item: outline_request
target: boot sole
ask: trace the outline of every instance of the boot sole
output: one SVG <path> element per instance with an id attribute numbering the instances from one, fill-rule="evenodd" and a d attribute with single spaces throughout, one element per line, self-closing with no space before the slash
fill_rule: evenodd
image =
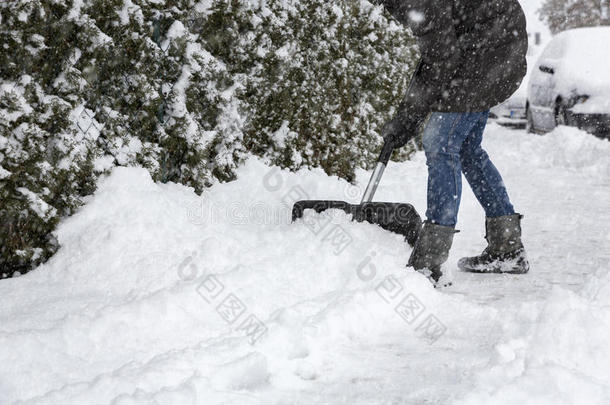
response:
<path id="1" fill-rule="evenodd" d="M 528 273 L 529 269 L 529 263 L 526 262 L 526 267 L 520 267 L 522 266 L 510 268 L 510 266 L 501 266 L 495 265 L 489 266 L 482 268 L 470 267 L 466 267 L 458 263 L 458 269 L 464 272 L 484 274 L 484 273 L 497 274 L 524 274 Z"/>
<path id="2" fill-rule="evenodd" d="M 458 261 L 458 269 L 464 272 L 483 274 L 487 273 L 492 274 L 526 274 L 529 270 L 529 262 L 523 257 L 516 260 L 498 261 L 498 260 L 491 262 L 486 266 L 468 267 L 461 261 L 463 260 Z"/>
<path id="3" fill-rule="evenodd" d="M 528 270 L 514 270 L 504 271 L 500 269 L 483 270 L 473 269 L 460 268 L 461 271 L 464 272 L 482 274 L 525 274 L 529 272 L 529 268 Z"/>

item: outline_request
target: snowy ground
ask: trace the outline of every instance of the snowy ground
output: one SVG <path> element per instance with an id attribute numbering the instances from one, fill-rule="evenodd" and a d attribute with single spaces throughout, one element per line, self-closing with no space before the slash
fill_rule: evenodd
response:
<path id="1" fill-rule="evenodd" d="M 241 170 L 239 181 L 214 187 L 200 198 L 184 186 L 154 184 L 143 169 L 116 169 L 78 214 L 63 222 L 58 232 L 63 248 L 47 264 L 22 277 L 0 281 L 0 404 L 20 403 L 87 404 L 521 404 L 606 404 L 610 402 L 610 143 L 573 129 L 561 128 L 543 138 L 490 125 L 486 132 L 485 145 L 504 176 L 516 208 L 526 215 L 523 231 L 533 271 L 525 276 L 455 274 L 455 286 L 441 291 L 434 290 L 425 278 L 404 268 L 410 249 L 400 238 L 371 225 L 351 223 L 345 216 L 309 217 L 305 221 L 289 225 L 289 210 L 282 206 L 305 192 L 309 197 L 346 199 L 356 203 L 369 174 L 361 171 L 358 188 L 316 171 L 290 174 L 252 160 Z M 378 200 L 413 202 L 423 214 L 425 197 L 425 162 L 420 154 L 414 161 L 390 165 L 378 191 Z M 483 247 L 484 215 L 466 185 L 457 238 L 449 261 L 451 269 L 462 255 L 477 253 Z"/>

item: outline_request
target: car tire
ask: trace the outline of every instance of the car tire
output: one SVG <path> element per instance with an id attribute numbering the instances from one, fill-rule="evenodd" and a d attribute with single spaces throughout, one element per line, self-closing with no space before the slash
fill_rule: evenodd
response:
<path id="1" fill-rule="evenodd" d="M 532 134 L 536 133 L 533 120 L 533 116 L 531 110 L 527 104 L 526 109 L 526 132 L 528 133 L 532 133 Z"/>
<path id="2" fill-rule="evenodd" d="M 569 126 L 569 122 L 567 114 L 567 107 L 562 103 L 560 102 L 556 105 L 555 110 L 555 126 L 557 127 L 561 125 L 565 126 Z"/>

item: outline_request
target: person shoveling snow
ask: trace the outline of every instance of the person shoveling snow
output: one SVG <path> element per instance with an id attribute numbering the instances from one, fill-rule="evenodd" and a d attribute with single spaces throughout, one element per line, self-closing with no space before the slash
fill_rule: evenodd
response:
<path id="1" fill-rule="evenodd" d="M 478 256 L 462 258 L 457 265 L 463 271 L 489 273 L 525 273 L 530 269 L 521 238 L 521 215 L 515 212 L 500 174 L 480 145 L 491 107 L 502 102 L 517 90 L 526 72 L 527 33 L 525 16 L 517 0 L 500 0 L 492 2 L 481 0 L 377 0 L 400 22 L 409 27 L 417 38 L 421 54 L 421 60 L 411 84 L 394 117 L 384 128 L 382 135 L 397 147 L 404 146 L 418 131 L 423 131 L 423 142 L 428 168 L 428 189 L 426 218 L 407 265 L 428 276 L 435 285 L 446 285 L 450 283 L 440 267 L 446 262 L 453 240 L 461 196 L 461 173 L 463 173 L 486 214 L 486 238 L 489 246 Z"/>

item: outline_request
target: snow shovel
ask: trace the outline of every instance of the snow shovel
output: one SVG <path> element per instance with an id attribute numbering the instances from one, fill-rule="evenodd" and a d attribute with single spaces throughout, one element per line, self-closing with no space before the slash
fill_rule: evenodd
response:
<path id="1" fill-rule="evenodd" d="M 360 204 L 356 205 L 342 201 L 322 200 L 304 200 L 296 202 L 292 209 L 292 222 L 302 217 L 305 210 L 311 209 L 318 213 L 331 209 L 338 209 L 352 215 L 354 220 L 360 222 L 364 221 L 381 226 L 384 229 L 404 236 L 407 242 L 413 247 L 423 223 L 420 216 L 412 205 L 406 203 L 372 202 L 376 190 L 394 149 L 392 140 L 387 139 L 384 144 L 375 169 L 372 174 Z"/>

